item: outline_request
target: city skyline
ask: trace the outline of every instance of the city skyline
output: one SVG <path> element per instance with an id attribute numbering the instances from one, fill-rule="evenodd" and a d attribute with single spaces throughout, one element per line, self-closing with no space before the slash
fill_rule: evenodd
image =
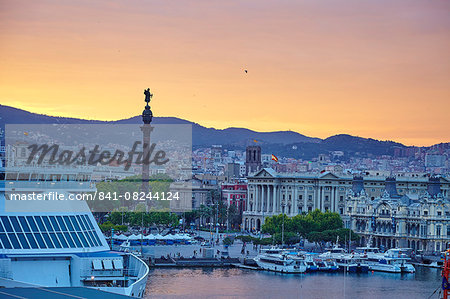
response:
<path id="1" fill-rule="evenodd" d="M 58 116 L 105 120 L 115 120 L 139 115 L 144 106 L 142 90 L 149 87 L 154 95 L 151 105 L 155 116 L 174 116 L 215 128 L 242 127 L 258 131 L 292 130 L 308 136 L 323 138 L 342 133 L 384 140 L 394 140 L 407 145 L 426 146 L 450 140 L 448 124 L 450 61 L 447 49 L 450 44 L 450 21 L 446 15 L 450 4 L 439 1 L 353 2 L 343 6 L 333 1 L 322 3 L 307 1 L 281 4 L 269 1 L 221 3 L 192 2 L 129 2 L 125 5 L 115 2 L 94 3 L 26 2 L 17 1 L 9 3 L 1 1 L 0 52 L 3 67 L 0 71 L 0 100 L 3 104 L 38 113 Z"/>

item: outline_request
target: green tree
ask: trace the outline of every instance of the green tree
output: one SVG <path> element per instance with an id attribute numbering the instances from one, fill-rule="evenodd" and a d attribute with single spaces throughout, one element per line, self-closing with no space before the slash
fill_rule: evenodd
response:
<path id="1" fill-rule="evenodd" d="M 360 237 L 348 229 L 343 228 L 343 221 L 338 213 L 326 212 L 321 212 L 320 210 L 316 210 L 305 215 L 297 215 L 291 218 L 290 218 L 283 214 L 267 217 L 262 227 L 262 231 L 265 233 L 269 233 L 274 236 L 276 243 L 281 243 L 281 234 L 284 218 L 284 237 L 285 243 L 298 242 L 300 237 L 306 238 L 311 242 L 327 242 L 336 240 L 338 235 L 341 240 L 348 239 L 349 234 L 351 234 L 351 240 L 356 240 Z"/>

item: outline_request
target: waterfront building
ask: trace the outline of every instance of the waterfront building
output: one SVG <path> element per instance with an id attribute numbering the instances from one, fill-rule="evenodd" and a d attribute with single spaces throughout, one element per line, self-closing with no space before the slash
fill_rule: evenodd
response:
<path id="1" fill-rule="evenodd" d="M 245 210 L 245 206 L 247 194 L 247 184 L 243 182 L 239 182 L 235 183 L 230 183 L 222 184 L 221 188 L 222 194 L 222 200 L 226 202 L 227 207 L 234 205 L 239 213 L 241 213 Z"/>
<path id="2" fill-rule="evenodd" d="M 305 213 L 318 209 L 322 211 L 330 211 L 345 215 L 347 192 L 354 186 L 353 176 L 328 172 L 318 173 L 279 173 L 269 168 L 265 168 L 248 175 L 248 191 L 246 209 L 243 214 L 243 230 L 259 230 L 264 221 L 265 217 L 281 214 L 283 212 L 289 216 Z M 402 196 L 407 195 L 414 200 L 426 194 L 429 183 L 428 177 L 409 177 L 405 176 L 397 178 L 396 183 L 397 193 Z M 373 200 L 384 195 L 386 176 L 362 176 L 360 181 L 369 199 Z M 450 181 L 444 177 L 439 178 L 442 195 L 446 197 L 450 195 Z"/>
<path id="3" fill-rule="evenodd" d="M 383 194 L 373 199 L 366 192 L 361 178 L 355 178 L 353 189 L 349 190 L 346 202 L 345 214 L 343 217 L 346 227 L 350 228 L 361 236 L 360 245 L 370 245 L 382 248 L 411 248 L 416 251 L 421 251 L 425 253 L 438 253 L 449 246 L 450 236 L 450 201 L 448 196 L 444 196 L 441 189 L 442 178 L 430 177 L 427 183 L 427 190 L 414 199 L 407 195 L 400 195 L 397 191 L 398 181 L 394 178 L 386 178 L 385 187 Z"/>

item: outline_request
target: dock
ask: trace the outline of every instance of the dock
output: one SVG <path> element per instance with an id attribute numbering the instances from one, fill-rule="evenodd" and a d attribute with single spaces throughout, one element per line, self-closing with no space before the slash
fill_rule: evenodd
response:
<path id="1" fill-rule="evenodd" d="M 233 267 L 238 268 L 252 270 L 263 270 L 260 267 L 256 266 L 252 266 L 239 263 L 234 263 L 236 264 L 232 264 Z"/>
<path id="2" fill-rule="evenodd" d="M 159 268 L 168 267 L 228 267 L 233 267 L 233 264 L 238 264 L 240 259 L 234 258 L 180 258 L 166 257 L 164 258 L 157 258 L 150 260 L 149 265 L 151 267 Z"/>

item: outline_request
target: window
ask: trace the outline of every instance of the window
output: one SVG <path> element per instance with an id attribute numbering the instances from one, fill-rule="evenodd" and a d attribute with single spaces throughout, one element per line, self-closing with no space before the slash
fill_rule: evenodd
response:
<path id="1" fill-rule="evenodd" d="M 76 222 L 75 216 L 70 216 L 70 218 L 74 226 L 76 231 L 80 231 L 80 228 L 77 221 Z"/>
<path id="2" fill-rule="evenodd" d="M 9 239 L 10 239 L 14 249 L 21 249 L 20 244 L 19 246 L 19 242 L 16 236 L 14 235 L 16 234 L 10 233 L 12 234 L 8 234 Z"/>
<path id="3" fill-rule="evenodd" d="M 43 249 L 47 248 L 44 241 L 42 237 L 39 233 L 34 233 L 34 237 L 35 237 L 38 243 L 40 248 Z"/>
<path id="4" fill-rule="evenodd" d="M 55 233 L 50 233 L 50 236 L 56 248 L 61 248 L 61 245 Z"/>
<path id="5" fill-rule="evenodd" d="M 67 231 L 67 228 L 64 222 L 62 217 L 60 216 L 56 216 L 56 218 L 62 231 Z"/>
<path id="6" fill-rule="evenodd" d="M 26 232 L 30 232 L 30 229 L 26 221 L 24 216 L 19 216 L 18 218 L 21 224 L 24 231 Z"/>
<path id="7" fill-rule="evenodd" d="M 6 234 L 7 233 L 0 233 L 0 239 L 3 244 L 3 247 L 6 249 L 12 249 L 11 243 L 10 242 Z"/>
<path id="8" fill-rule="evenodd" d="M 27 233 L 25 234 L 29 244 L 30 244 L 31 248 L 33 249 L 37 249 L 38 247 L 38 246 L 34 238 L 32 233 Z"/>
<path id="9" fill-rule="evenodd" d="M 55 230 L 56 231 L 60 231 L 60 228 L 58 224 L 57 223 L 55 216 L 49 216 L 49 218 L 53 227 Z"/>
<path id="10" fill-rule="evenodd" d="M 28 216 L 26 218 L 28 221 L 29 225 L 30 225 L 33 232 L 38 232 L 38 229 L 36 224 L 33 218 L 34 217 Z"/>
<path id="11" fill-rule="evenodd" d="M 53 249 L 54 247 L 53 243 L 52 243 L 48 234 L 49 233 L 42 233 L 42 235 L 47 246 L 49 248 Z"/>
<path id="12" fill-rule="evenodd" d="M 30 249 L 30 247 L 26 239 L 24 234 L 22 233 L 17 233 L 18 238 L 23 249 Z"/>
<path id="13" fill-rule="evenodd" d="M 93 226 L 87 215 L 74 215 L 70 216 L 0 216 L 0 249 L 44 249 L 51 248 L 84 248 L 89 247 L 102 246 L 100 239 L 95 231 Z"/>
<path id="14" fill-rule="evenodd" d="M 18 232 L 22 232 L 22 228 L 21 228 L 17 219 L 15 216 L 11 216 L 13 217 L 9 217 L 15 231 Z"/>
<path id="15" fill-rule="evenodd" d="M 437 225 L 436 228 L 436 235 L 439 236 L 441 235 L 441 225 Z"/>
<path id="16" fill-rule="evenodd" d="M 58 232 L 57 235 L 59 240 L 62 245 L 63 248 L 67 248 L 69 247 L 68 244 L 65 239 L 62 233 L 60 232 Z"/>
<path id="17" fill-rule="evenodd" d="M 68 232 L 64 232 L 64 235 L 71 248 L 74 248 L 75 246 L 75 244 L 70 236 L 70 234 Z"/>
<path id="18" fill-rule="evenodd" d="M 84 247 L 89 247 L 89 246 L 86 239 L 83 234 L 84 233 L 79 232 L 77 233 L 78 235 L 81 240 Z"/>
<path id="19" fill-rule="evenodd" d="M 52 232 L 54 231 L 52 226 L 51 225 L 49 220 L 47 216 L 42 216 L 43 221 L 47 229 L 47 231 Z"/>
<path id="20" fill-rule="evenodd" d="M 46 230 L 43 223 L 41 218 L 39 216 L 35 216 L 35 219 L 38 225 L 40 231 L 46 231 Z"/>
<path id="21" fill-rule="evenodd" d="M 12 228 L 11 224 L 8 219 L 9 218 L 5 216 L 1 216 L 2 221 L 3 223 L 3 227 L 4 225 L 5 229 L 8 233 L 13 231 Z"/>
<path id="22" fill-rule="evenodd" d="M 71 235 L 74 241 L 75 241 L 76 247 L 82 247 L 81 244 L 81 243 L 75 232 L 71 232 Z"/>

